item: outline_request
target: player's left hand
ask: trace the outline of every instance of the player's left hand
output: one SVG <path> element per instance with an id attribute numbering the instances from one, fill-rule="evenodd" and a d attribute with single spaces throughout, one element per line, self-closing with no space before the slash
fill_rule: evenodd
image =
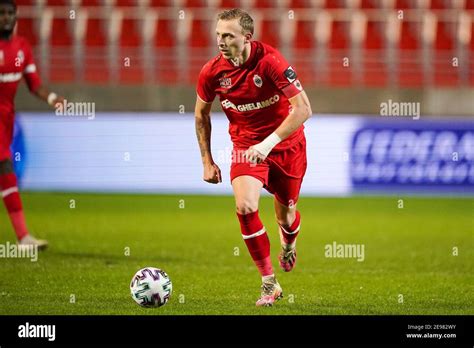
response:
<path id="1" fill-rule="evenodd" d="M 266 158 L 267 156 L 258 151 L 255 147 L 256 146 L 250 146 L 248 150 L 246 150 L 245 154 L 245 158 L 251 163 L 255 164 L 256 163 L 258 164 L 263 162 Z"/>
<path id="2" fill-rule="evenodd" d="M 57 104 L 63 104 L 65 99 L 63 96 L 57 96 L 57 97 L 54 101 L 52 105 L 54 105 L 56 108 Z"/>

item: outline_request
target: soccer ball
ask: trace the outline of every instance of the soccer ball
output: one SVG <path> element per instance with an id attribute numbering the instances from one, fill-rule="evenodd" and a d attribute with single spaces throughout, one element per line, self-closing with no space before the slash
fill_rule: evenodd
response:
<path id="1" fill-rule="evenodd" d="M 172 283 L 167 273 L 160 269 L 152 267 L 145 267 L 147 268 L 140 269 L 133 277 L 130 284 L 130 288 L 132 297 L 136 303 L 143 307 L 151 308 L 156 307 L 161 307 L 167 303 L 172 293 Z"/>

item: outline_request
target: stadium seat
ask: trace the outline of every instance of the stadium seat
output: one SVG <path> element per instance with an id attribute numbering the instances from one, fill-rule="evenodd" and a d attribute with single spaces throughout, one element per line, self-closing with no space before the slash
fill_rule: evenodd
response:
<path id="1" fill-rule="evenodd" d="M 140 3 L 140 1 L 136 0 L 115 0 L 115 2 L 114 6 L 117 7 L 137 7 Z"/>
<path id="2" fill-rule="evenodd" d="M 311 0 L 289 0 L 288 6 L 288 9 L 309 9 L 314 8 L 314 5 Z"/>
<path id="3" fill-rule="evenodd" d="M 60 82 L 69 82 L 74 81 L 75 76 L 74 59 L 73 39 L 74 21 L 72 21 L 68 18 L 54 16 L 52 22 L 51 34 L 49 39 L 50 47 L 50 58 L 49 63 L 51 67 L 50 70 L 50 80 Z M 56 4 L 62 5 L 56 2 Z"/>
<path id="4" fill-rule="evenodd" d="M 53 6 L 69 6 L 71 2 L 66 0 L 47 0 L 46 4 L 48 7 Z"/>
<path id="5" fill-rule="evenodd" d="M 348 56 L 339 52 L 337 53 L 332 53 L 329 63 L 329 78 L 328 83 L 333 86 L 350 86 L 352 82 L 352 76 L 353 74 L 352 67 L 349 60 L 349 65 L 344 65 Z"/>
<path id="6" fill-rule="evenodd" d="M 294 46 L 298 49 L 312 49 L 316 47 L 316 37 L 315 35 L 316 25 L 315 21 L 305 21 L 296 19 L 296 29 L 295 33 Z"/>
<path id="7" fill-rule="evenodd" d="M 367 24 L 365 39 L 363 41 L 363 49 L 362 56 L 364 69 L 363 76 L 364 84 L 370 86 L 381 86 L 386 85 L 388 78 L 386 68 L 387 70 L 385 55 L 385 44 L 383 32 L 384 26 L 384 22 L 368 21 Z"/>
<path id="8" fill-rule="evenodd" d="M 174 4 L 173 0 L 150 0 L 148 5 L 153 8 L 166 7 L 172 7 Z"/>
<path id="9" fill-rule="evenodd" d="M 157 19 L 155 22 L 155 30 L 153 43 L 155 54 L 153 58 L 155 69 L 154 79 L 161 84 L 174 84 L 178 79 L 178 72 L 176 59 L 177 55 L 177 20 L 173 20 L 165 18 L 160 18 L 160 12 L 158 12 Z"/>
<path id="10" fill-rule="evenodd" d="M 433 10 L 439 10 L 448 9 L 450 6 L 451 5 L 444 0 L 431 0 L 430 3 L 429 8 Z"/>
<path id="11" fill-rule="evenodd" d="M 32 46 L 36 46 L 39 42 L 38 33 L 39 32 L 38 28 L 38 24 L 36 19 L 24 17 L 19 17 L 17 20 L 17 35 L 25 37 Z"/>
<path id="12" fill-rule="evenodd" d="M 435 50 L 452 50 L 455 48 L 454 45 L 455 39 L 454 39 L 456 31 L 454 26 L 448 22 L 438 21 L 437 24 L 435 36 Z"/>
<path id="13" fill-rule="evenodd" d="M 141 83 L 144 79 L 144 69 L 143 58 L 141 54 L 143 44 L 141 32 L 141 25 L 143 24 L 143 20 L 139 20 L 128 18 L 122 18 L 119 36 L 119 54 L 120 58 L 118 62 L 119 70 L 119 79 L 121 83 Z"/>
<path id="14" fill-rule="evenodd" d="M 177 56 L 178 38 L 178 19 L 171 19 L 165 16 L 167 14 L 162 11 L 157 11 L 157 19 L 155 22 L 155 32 L 153 38 L 153 44 L 155 53 L 153 58 L 154 68 L 155 66 L 154 80 L 161 84 L 175 84 L 178 80 Z M 160 5 L 157 1 L 154 5 Z"/>
<path id="15" fill-rule="evenodd" d="M 281 38 L 279 34 L 280 26 L 280 21 L 271 19 L 261 19 L 260 26 L 260 33 L 258 33 L 259 40 L 260 40 L 273 47 L 277 48 L 280 46 Z"/>
<path id="16" fill-rule="evenodd" d="M 108 20 L 96 17 L 88 17 L 86 23 L 85 35 L 83 45 L 84 43 L 84 78 L 86 82 L 95 83 L 104 83 L 108 81 L 109 77 L 109 69 L 110 63 L 108 59 L 108 52 L 107 45 L 108 41 L 106 27 L 107 29 L 107 21 Z"/>
<path id="17" fill-rule="evenodd" d="M 198 48 L 202 49 L 210 47 L 211 45 L 215 45 L 214 36 L 213 31 L 214 21 L 198 19 L 191 19 L 191 26 L 189 35 L 186 41 L 188 46 L 192 48 Z"/>
<path id="18" fill-rule="evenodd" d="M 81 6 L 84 7 L 90 7 L 101 6 L 103 5 L 103 1 L 101 0 L 81 0 Z"/>
<path id="19" fill-rule="evenodd" d="M 184 41 L 186 48 L 186 53 L 187 63 L 183 64 L 182 59 L 178 59 L 177 65 L 181 64 L 181 68 L 177 68 L 178 78 L 181 82 L 195 83 L 202 65 L 211 57 L 211 52 L 215 52 L 216 43 L 214 31 L 215 27 L 215 17 L 203 18 L 205 13 L 202 9 L 206 9 L 211 5 L 211 1 L 201 0 L 185 0 L 185 7 L 190 9 L 190 16 L 186 17 L 188 27 L 187 28 L 181 24 L 177 27 L 177 34 L 179 39 Z"/>
<path id="20" fill-rule="evenodd" d="M 360 4 L 360 8 L 363 9 L 375 9 L 379 7 L 382 7 L 382 4 L 378 3 L 380 2 L 376 0 L 361 0 Z"/>
<path id="21" fill-rule="evenodd" d="M 194 8 L 206 8 L 208 5 L 208 1 L 204 0 L 185 0 L 185 2 L 184 7 L 189 9 Z"/>
<path id="22" fill-rule="evenodd" d="M 470 48 L 471 54 L 474 54 L 474 19 L 471 23 L 471 29 L 470 42 L 469 46 Z M 473 60 L 474 62 L 474 59 Z"/>
<path id="23" fill-rule="evenodd" d="M 126 47 L 128 48 L 122 48 L 119 59 L 117 62 L 117 66 L 119 67 L 119 82 L 123 84 L 141 84 L 145 80 L 144 69 L 144 63 L 142 57 L 140 48 Z"/>
<path id="24" fill-rule="evenodd" d="M 421 86 L 423 83 L 423 67 L 421 53 L 421 41 L 420 37 L 421 29 L 421 23 L 417 22 L 418 23 L 403 21 L 401 25 L 400 39 L 398 47 L 398 55 L 399 61 L 398 68 L 399 84 L 406 87 Z"/>
<path id="25" fill-rule="evenodd" d="M 253 4 L 253 8 L 260 9 L 270 9 L 275 8 L 275 1 L 269 0 L 254 0 Z"/>
<path id="26" fill-rule="evenodd" d="M 343 8 L 345 7 L 345 3 L 344 0 L 326 0 L 324 7 L 327 9 L 336 9 Z"/>
<path id="27" fill-rule="evenodd" d="M 158 17 L 156 22 L 156 26 L 154 38 L 154 43 L 155 47 L 165 48 L 169 48 L 173 47 L 177 44 L 176 39 L 177 35 L 176 34 L 176 28 L 177 24 L 175 20 L 162 19 Z"/>
<path id="28" fill-rule="evenodd" d="M 191 27 L 189 36 L 186 40 L 187 44 L 187 51 L 186 55 L 188 59 L 188 63 L 185 67 L 187 74 L 181 75 L 188 83 L 193 83 L 197 78 L 202 66 L 207 60 L 211 58 L 211 54 L 216 51 L 216 42 L 214 39 L 214 35 L 212 30 L 215 24 L 214 20 L 191 19 Z"/>
<path id="29" fill-rule="evenodd" d="M 107 44 L 106 31 L 106 24 L 107 26 L 106 20 L 101 19 L 97 18 L 88 18 L 86 25 L 85 45 L 89 47 L 103 47 Z"/>
<path id="30" fill-rule="evenodd" d="M 53 46 L 58 46 L 62 47 L 67 46 L 71 46 L 73 42 L 73 28 L 74 22 L 67 18 L 58 17 L 54 17 L 52 23 L 51 35 L 50 40 L 50 44 Z"/>
<path id="31" fill-rule="evenodd" d="M 328 81 L 331 85 L 342 86 L 350 85 L 352 78 L 352 66 L 350 63 L 350 53 L 349 22 L 345 21 L 332 20 L 330 24 L 330 36 L 327 45 L 329 60 L 329 77 Z M 334 1 L 328 1 L 326 5 L 336 6 L 338 3 Z M 344 67 L 343 63 L 346 62 L 349 57 L 349 65 Z"/>
<path id="32" fill-rule="evenodd" d="M 364 42 L 364 48 L 370 50 L 380 50 L 384 48 L 384 34 L 383 36 L 384 23 L 379 21 L 368 21 L 367 23 L 366 36 Z"/>
<path id="33" fill-rule="evenodd" d="M 344 21 L 332 21 L 331 28 L 331 36 L 329 42 L 329 48 L 335 50 L 347 50 L 350 44 L 349 33 L 349 23 Z"/>
<path id="34" fill-rule="evenodd" d="M 457 55 L 456 52 L 455 38 L 457 28 L 455 24 L 441 21 L 438 21 L 435 36 L 433 57 L 434 63 L 434 83 L 437 85 L 451 86 L 456 85 L 459 81 L 459 68 L 453 66 L 452 61 L 453 57 Z"/>
<path id="35" fill-rule="evenodd" d="M 414 7 L 414 2 L 409 0 L 396 0 L 395 3 L 394 8 L 397 9 L 403 9 L 401 10 L 410 9 L 416 7 L 415 5 Z M 412 5 L 413 3 L 413 7 Z"/>
<path id="36" fill-rule="evenodd" d="M 240 8 L 242 5 L 240 0 L 222 0 L 218 3 L 217 7 L 224 9 Z"/>
<path id="37" fill-rule="evenodd" d="M 129 18 L 123 18 L 121 22 L 121 28 L 119 36 L 119 43 L 121 47 L 138 47 L 142 44 L 142 40 L 141 29 L 140 27 L 143 22 L 142 20 L 138 20 Z"/>
<path id="38" fill-rule="evenodd" d="M 419 23 L 415 23 L 406 21 L 401 22 L 401 28 L 399 48 L 402 50 L 417 50 L 421 48 L 420 39 L 420 27 Z"/>

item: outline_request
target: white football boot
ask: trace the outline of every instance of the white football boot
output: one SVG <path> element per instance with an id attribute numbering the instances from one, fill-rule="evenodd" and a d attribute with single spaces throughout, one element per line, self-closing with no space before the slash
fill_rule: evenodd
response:
<path id="1" fill-rule="evenodd" d="M 260 307 L 263 306 L 272 306 L 274 302 L 282 298 L 283 297 L 283 293 L 282 289 L 275 276 L 267 277 L 262 283 L 262 290 L 260 299 L 256 302 L 256 306 Z"/>
<path id="2" fill-rule="evenodd" d="M 43 250 L 47 248 L 48 247 L 48 243 L 46 240 L 42 240 L 34 238 L 32 235 L 29 234 L 24 237 L 18 242 L 18 246 L 21 248 L 27 248 L 36 246 L 39 250 Z"/>

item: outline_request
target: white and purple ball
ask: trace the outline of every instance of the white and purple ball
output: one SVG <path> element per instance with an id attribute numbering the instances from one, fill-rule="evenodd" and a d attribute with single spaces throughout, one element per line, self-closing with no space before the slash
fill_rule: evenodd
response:
<path id="1" fill-rule="evenodd" d="M 130 287 L 132 297 L 136 303 L 143 307 L 151 308 L 164 306 L 168 301 L 172 292 L 172 283 L 167 273 L 160 269 L 152 267 L 147 267 L 142 269 L 141 269 L 133 276 Z"/>

